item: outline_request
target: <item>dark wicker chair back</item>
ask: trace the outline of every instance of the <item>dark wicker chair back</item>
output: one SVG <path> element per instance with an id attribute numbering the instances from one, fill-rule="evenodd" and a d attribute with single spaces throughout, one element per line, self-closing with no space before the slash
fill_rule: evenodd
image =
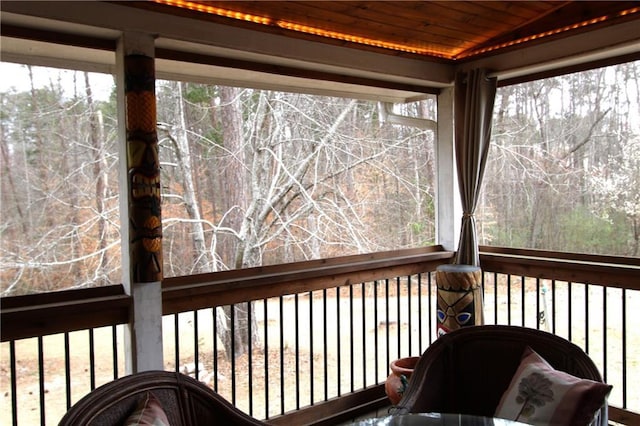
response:
<path id="1" fill-rule="evenodd" d="M 109 426 L 122 425 L 126 419 L 135 409 L 138 403 L 148 392 L 152 392 L 161 404 L 172 426 L 211 425 L 215 424 L 234 425 L 267 425 L 241 411 L 204 384 L 190 377 L 180 373 L 161 371 L 148 371 L 122 377 L 99 387 L 88 394 L 71 407 L 59 423 L 60 426 Z"/>
<path id="2" fill-rule="evenodd" d="M 529 346 L 549 362 L 554 368 L 582 378 L 601 382 L 602 378 L 594 363 L 582 349 L 565 339 L 544 331 L 516 326 L 484 325 L 463 328 L 441 336 L 424 352 L 416 367 L 400 402 L 392 409 L 393 413 L 437 412 L 471 414 L 492 417 L 519 364 L 525 347 Z M 607 403 L 598 412 L 594 425 L 607 425 Z"/>

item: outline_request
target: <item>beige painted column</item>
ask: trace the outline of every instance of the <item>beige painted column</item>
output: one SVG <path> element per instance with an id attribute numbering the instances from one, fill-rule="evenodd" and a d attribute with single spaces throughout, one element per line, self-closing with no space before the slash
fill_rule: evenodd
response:
<path id="1" fill-rule="evenodd" d="M 122 259 L 122 277 L 125 291 L 133 297 L 132 317 L 125 331 L 125 367 L 127 373 L 163 369 L 162 316 L 162 232 L 161 221 L 158 143 L 156 129 L 156 111 L 154 55 L 155 49 L 153 35 L 139 33 L 125 33 L 119 41 L 116 56 L 116 69 L 119 133 L 119 176 Z"/>
<path id="2" fill-rule="evenodd" d="M 460 232 L 460 218 L 462 214 L 455 164 L 454 141 L 453 87 L 442 89 L 437 99 L 437 124 L 436 147 L 436 197 L 436 243 L 441 245 L 447 250 L 456 251 Z"/>

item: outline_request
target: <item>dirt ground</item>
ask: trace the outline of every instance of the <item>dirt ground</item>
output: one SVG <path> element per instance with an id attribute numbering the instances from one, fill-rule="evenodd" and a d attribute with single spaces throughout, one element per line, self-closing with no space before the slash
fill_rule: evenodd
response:
<path id="1" fill-rule="evenodd" d="M 268 354 L 266 366 L 263 347 L 254 348 L 250 370 L 247 354 L 236 359 L 233 370 L 218 341 L 216 375 L 214 375 L 212 310 L 198 311 L 196 339 L 193 313 L 179 314 L 177 340 L 174 317 L 166 317 L 164 326 L 165 370 L 175 370 L 176 340 L 180 351 L 179 369 L 191 370 L 195 361 L 194 346 L 198 346 L 199 379 L 206 382 L 229 400 L 234 398 L 232 390 L 235 386 L 235 405 L 258 418 L 270 417 L 311 403 L 335 396 L 386 379 L 388 361 L 411 354 L 419 354 L 418 333 L 422 331 L 422 346 L 427 347 L 430 333 L 426 320 L 420 328 L 416 310 L 417 297 L 413 297 L 411 310 L 402 302 L 398 310 L 397 299 L 379 299 L 375 314 L 372 299 L 350 301 L 346 298 L 309 301 L 307 297 L 299 297 L 297 305 L 293 298 L 286 298 L 281 309 L 278 299 L 270 300 L 265 317 L 263 304 L 255 305 L 256 318 L 262 344 L 267 343 Z M 70 357 L 65 358 L 65 335 L 46 336 L 42 339 L 44 374 L 42 383 L 38 374 L 38 342 L 35 338 L 19 342 L 15 345 L 19 425 L 40 425 L 40 386 L 44 387 L 46 403 L 45 424 L 56 424 L 68 407 L 65 372 L 70 371 L 70 403 L 74 403 L 91 389 L 90 371 L 94 371 L 94 387 L 114 379 L 114 363 L 120 377 L 124 374 L 123 330 L 118 326 L 115 338 L 119 347 L 116 361 L 112 352 L 112 327 L 95 330 L 92 344 L 87 331 L 69 333 Z M 617 289 L 608 289 L 606 318 L 603 311 L 602 291 L 590 295 L 585 303 L 585 293 L 578 288 L 572 292 L 572 339 L 583 348 L 588 335 L 588 352 L 602 371 L 605 351 L 607 360 L 606 379 L 609 383 L 622 383 L 621 298 Z M 640 386 L 634 378 L 640 377 L 640 329 L 627 327 L 627 405 L 632 411 L 640 412 Z M 0 345 L 0 425 L 11 425 L 10 350 L 8 343 Z M 514 324 L 535 327 L 536 291 L 525 293 L 523 317 L 521 293 L 512 291 L 510 320 Z M 566 308 L 570 298 L 566 290 L 560 289 L 555 294 L 556 317 L 550 316 L 542 327 L 552 328 L 555 319 L 557 334 L 568 337 Z M 497 302 L 489 286 L 485 292 L 485 323 L 497 322 L 493 306 L 498 306 L 497 323 L 506 323 L 509 318 L 506 295 L 499 293 Z M 640 292 L 627 292 L 627 325 L 632 313 L 640 312 Z M 609 402 L 622 406 L 622 389 L 614 387 Z M 374 355 L 376 338 L 379 347 L 390 347 L 389 354 Z M 92 364 L 90 354 L 91 343 L 97 356 Z M 325 320 L 324 308 L 328 325 L 326 334 L 321 330 Z M 606 352 L 604 348 L 603 327 L 607 330 Z M 584 315 L 586 303 L 590 306 L 588 320 Z M 427 309 L 427 298 L 423 296 L 423 311 Z M 282 336 L 279 331 L 281 321 L 285 326 Z M 249 389 L 254 394 L 249 407 Z M 264 335 L 265 319 L 267 323 L 267 340 Z M 399 323 L 402 338 L 396 337 Z M 297 384 L 300 392 L 291 391 Z M 409 342 L 409 329 L 413 337 Z"/>

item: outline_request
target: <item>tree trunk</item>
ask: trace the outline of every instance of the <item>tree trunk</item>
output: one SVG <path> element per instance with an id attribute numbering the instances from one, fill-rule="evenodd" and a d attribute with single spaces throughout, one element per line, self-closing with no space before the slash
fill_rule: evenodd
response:
<path id="1" fill-rule="evenodd" d="M 183 178 L 184 194 L 184 204 L 189 218 L 192 224 L 192 240 L 195 254 L 194 265 L 194 273 L 204 273 L 212 271 L 211 265 L 205 239 L 204 227 L 201 214 L 200 207 L 197 202 L 195 179 L 193 167 L 193 160 L 191 155 L 189 141 L 187 133 L 187 119 L 184 106 L 183 89 L 184 83 L 177 83 L 177 93 L 175 99 L 176 116 L 179 120 L 174 130 L 175 134 L 170 136 L 176 147 L 176 154 L 180 171 Z"/>
<path id="2" fill-rule="evenodd" d="M 223 185 L 226 189 L 224 209 L 228 227 L 239 231 L 243 220 L 246 209 L 247 187 L 245 167 L 245 151 L 242 127 L 242 112 L 237 101 L 241 93 L 240 89 L 225 86 L 220 88 L 220 117 L 224 146 L 226 154 L 221 164 L 222 180 Z M 250 347 L 260 345 L 257 322 L 249 303 L 232 306 L 224 306 L 224 317 L 218 319 L 226 321 L 226 327 L 220 328 L 227 358 L 233 353 L 235 357 L 240 357 L 249 351 Z M 242 268 L 244 263 L 242 258 L 235 256 L 235 268 Z M 231 241 L 226 239 L 225 244 L 238 246 L 238 241 Z M 226 249 L 224 253 L 234 253 L 233 249 Z"/>
<path id="3" fill-rule="evenodd" d="M 100 262 L 97 267 L 96 278 L 101 282 L 106 281 L 107 277 L 106 267 L 108 263 L 108 254 L 106 250 L 107 244 L 107 226 L 105 212 L 105 201 L 107 198 L 107 182 L 104 161 L 104 138 L 102 132 L 103 124 L 99 113 L 96 109 L 94 103 L 92 90 L 89 79 L 89 74 L 85 71 L 84 78 L 89 118 L 89 139 L 94 152 L 93 161 L 93 176 L 95 184 L 96 213 L 99 217 L 98 222 L 98 233 L 97 237 L 98 241 L 97 250 L 100 254 Z"/>

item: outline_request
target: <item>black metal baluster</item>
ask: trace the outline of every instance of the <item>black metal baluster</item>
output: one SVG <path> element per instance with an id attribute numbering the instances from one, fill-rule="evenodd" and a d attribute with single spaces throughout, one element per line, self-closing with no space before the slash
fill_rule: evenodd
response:
<path id="1" fill-rule="evenodd" d="M 551 281 L 552 302 L 552 333 L 556 335 L 556 324 L 557 320 L 556 311 L 556 283 L 555 279 Z"/>
<path id="2" fill-rule="evenodd" d="M 294 341 L 295 361 L 294 359 L 295 367 L 295 401 L 296 410 L 299 410 L 300 406 L 300 365 L 299 360 L 300 356 L 299 337 L 299 295 L 297 292 L 294 296 L 294 316 L 295 320 L 294 329 Z"/>
<path id="3" fill-rule="evenodd" d="M 485 287 L 485 273 L 483 272 L 481 272 L 481 283 L 482 299 L 484 306 L 486 306 Z M 484 310 L 484 307 L 483 308 Z"/>
<path id="4" fill-rule="evenodd" d="M 588 284 L 584 283 L 585 295 L 584 301 L 585 305 L 584 307 L 585 325 L 585 331 L 584 329 L 585 337 L 585 352 L 589 353 L 589 313 L 588 309 L 589 301 L 589 297 Z"/>
<path id="5" fill-rule="evenodd" d="M 366 365 L 367 365 L 366 360 L 368 355 L 366 341 L 366 293 L 365 284 L 364 282 L 361 284 L 362 288 L 361 292 L 362 308 L 362 363 L 362 372 L 363 376 L 362 379 L 363 381 L 362 388 L 366 387 L 367 380 L 366 379 L 366 374 L 367 370 Z"/>
<path id="6" fill-rule="evenodd" d="M 213 387 L 216 392 L 218 392 L 218 355 L 217 357 L 218 351 L 218 340 L 217 338 L 218 334 L 217 323 L 218 307 L 215 305 L 212 309 L 213 323 L 213 337 L 212 335 L 213 343 Z"/>
<path id="7" fill-rule="evenodd" d="M 417 277 L 418 283 L 417 281 L 418 304 L 418 341 L 419 353 L 422 353 L 423 349 L 423 338 L 422 340 L 423 332 L 422 322 L 423 315 L 422 292 L 422 274 L 418 272 Z"/>
<path id="8" fill-rule="evenodd" d="M 342 352 L 341 347 L 341 323 L 340 300 L 340 289 L 339 286 L 336 290 L 336 302 L 337 314 L 336 312 L 337 320 L 337 344 L 336 348 L 337 354 L 337 396 L 341 396 L 341 386 L 342 382 L 341 377 L 342 364 L 341 355 Z"/>
<path id="9" fill-rule="evenodd" d="M 253 334 L 252 325 L 254 318 L 253 307 L 253 303 L 249 301 L 247 304 L 248 321 L 247 328 L 248 350 L 248 398 L 249 414 L 253 417 L 253 407 L 254 403 L 253 390 Z"/>
<path id="10" fill-rule="evenodd" d="M 197 310 L 194 310 L 193 312 L 194 334 L 193 332 L 194 355 L 194 367 L 195 377 L 198 381 L 200 376 L 199 359 L 199 326 L 198 319 Z"/>
<path id="11" fill-rule="evenodd" d="M 71 381 L 70 350 L 70 344 L 69 333 L 65 331 L 64 336 L 64 349 L 65 379 L 66 406 L 67 410 L 71 407 L 72 403 L 71 396 Z"/>
<path id="12" fill-rule="evenodd" d="M 385 329 L 386 333 L 386 371 L 385 375 L 389 376 L 390 369 L 389 365 L 391 361 L 390 360 L 391 356 L 390 351 L 390 330 L 389 313 L 389 280 L 385 278 L 385 305 L 386 325 Z"/>
<path id="13" fill-rule="evenodd" d="M 407 276 L 407 312 L 408 334 L 408 355 L 413 355 L 413 343 L 412 314 L 412 302 L 411 291 L 412 293 L 411 285 L 412 281 L 411 280 L 411 276 Z"/>
<path id="14" fill-rule="evenodd" d="M 269 408 L 269 361 L 268 338 L 268 299 L 264 299 L 263 303 L 264 317 L 264 325 L 263 323 L 264 331 L 264 379 L 265 401 L 265 419 L 268 419 L 270 411 Z"/>
<path id="15" fill-rule="evenodd" d="M 309 381 L 310 387 L 309 391 L 310 395 L 310 405 L 314 405 L 314 394 L 315 390 L 314 383 L 314 332 L 313 334 L 314 326 L 314 322 L 313 307 L 314 303 L 313 292 L 309 291 L 308 295 L 309 299 L 309 349 L 310 353 L 309 376 Z M 326 321 L 323 326 L 323 329 L 326 329 Z"/>
<path id="16" fill-rule="evenodd" d="M 174 342 L 175 364 L 175 372 L 179 372 L 180 355 L 179 342 L 179 314 L 177 313 L 175 314 L 174 315 Z"/>
<path id="17" fill-rule="evenodd" d="M 280 348 L 279 347 L 280 358 L 280 414 L 284 414 L 285 410 L 285 399 L 284 364 L 284 302 L 283 304 L 284 299 L 282 295 L 279 298 L 279 312 Z"/>
<path id="18" fill-rule="evenodd" d="M 15 340 L 10 340 L 9 345 L 10 370 L 11 372 L 11 395 L 12 415 L 13 413 L 12 422 L 12 426 L 17 426 L 18 424 L 17 394 L 17 374 L 16 361 Z"/>
<path id="19" fill-rule="evenodd" d="M 355 338 L 354 325 L 354 306 L 353 287 L 352 283 L 349 287 L 349 311 L 350 309 L 349 322 L 350 326 L 349 328 L 350 332 L 349 336 L 352 343 L 350 346 L 350 370 L 349 374 L 350 378 L 350 391 L 354 393 L 354 347 L 353 343 Z"/>
<path id="20" fill-rule="evenodd" d="M 540 330 L 540 325 L 541 321 L 546 321 L 546 312 L 541 312 L 540 309 L 540 279 L 536 277 L 536 303 L 537 321 L 536 328 Z"/>
<path id="21" fill-rule="evenodd" d="M 525 288 L 526 286 L 526 281 L 524 276 L 521 276 L 521 324 L 524 328 L 525 324 L 525 320 L 526 294 Z"/>
<path id="22" fill-rule="evenodd" d="M 236 388 L 237 384 L 236 377 L 236 326 L 235 304 L 230 305 L 230 333 L 231 337 L 230 346 L 230 350 L 231 354 L 227 357 L 230 359 L 231 367 L 230 373 L 231 377 L 231 401 L 233 405 L 236 405 Z"/>
<path id="23" fill-rule="evenodd" d="M 507 323 L 508 325 L 512 325 L 511 318 L 511 275 L 507 273 Z"/>
<path id="24" fill-rule="evenodd" d="M 400 287 L 400 277 L 396 277 L 396 294 L 397 324 L 396 328 L 397 340 L 397 358 L 400 358 L 402 356 L 401 353 L 401 303 L 400 298 L 401 300 Z"/>
<path id="25" fill-rule="evenodd" d="M 38 353 L 38 365 L 39 387 L 39 395 L 40 417 L 41 426 L 45 426 L 46 422 L 45 413 L 45 396 L 44 373 L 44 358 L 43 339 L 42 335 L 37 337 Z"/>
<path id="26" fill-rule="evenodd" d="M 113 367 L 113 378 L 114 380 L 118 378 L 119 376 L 118 357 L 118 353 L 117 330 L 117 326 L 113 324 L 112 329 L 112 335 Z"/>
<path id="27" fill-rule="evenodd" d="M 628 357 L 627 348 L 627 318 L 626 295 L 626 290 L 624 287 L 622 290 L 622 408 L 627 410 L 627 355 Z"/>
<path id="28" fill-rule="evenodd" d="M 608 369 L 607 358 L 608 360 L 607 354 L 608 350 L 607 341 L 607 310 L 608 306 L 607 299 L 608 299 L 607 292 L 607 286 L 602 286 L 603 294 L 603 347 L 602 345 L 603 351 L 603 379 L 606 384 L 607 381 Z"/>
<path id="29" fill-rule="evenodd" d="M 89 360 L 90 382 L 90 389 L 93 390 L 96 388 L 95 371 L 95 348 L 94 329 L 92 328 L 88 330 L 89 332 Z"/>
<path id="30" fill-rule="evenodd" d="M 379 324 L 378 305 L 378 282 L 377 280 L 373 282 L 374 311 L 374 376 L 375 378 L 374 383 L 379 383 L 379 357 L 378 353 L 379 349 L 379 343 L 378 328 Z"/>
<path id="31" fill-rule="evenodd" d="M 323 317 L 325 325 L 323 328 L 323 341 L 324 345 L 323 350 L 324 386 L 324 401 L 328 400 L 328 322 L 327 314 L 328 308 L 327 295 L 327 291 L 326 287 L 323 291 Z M 312 404 L 313 406 L 313 399 Z"/>

